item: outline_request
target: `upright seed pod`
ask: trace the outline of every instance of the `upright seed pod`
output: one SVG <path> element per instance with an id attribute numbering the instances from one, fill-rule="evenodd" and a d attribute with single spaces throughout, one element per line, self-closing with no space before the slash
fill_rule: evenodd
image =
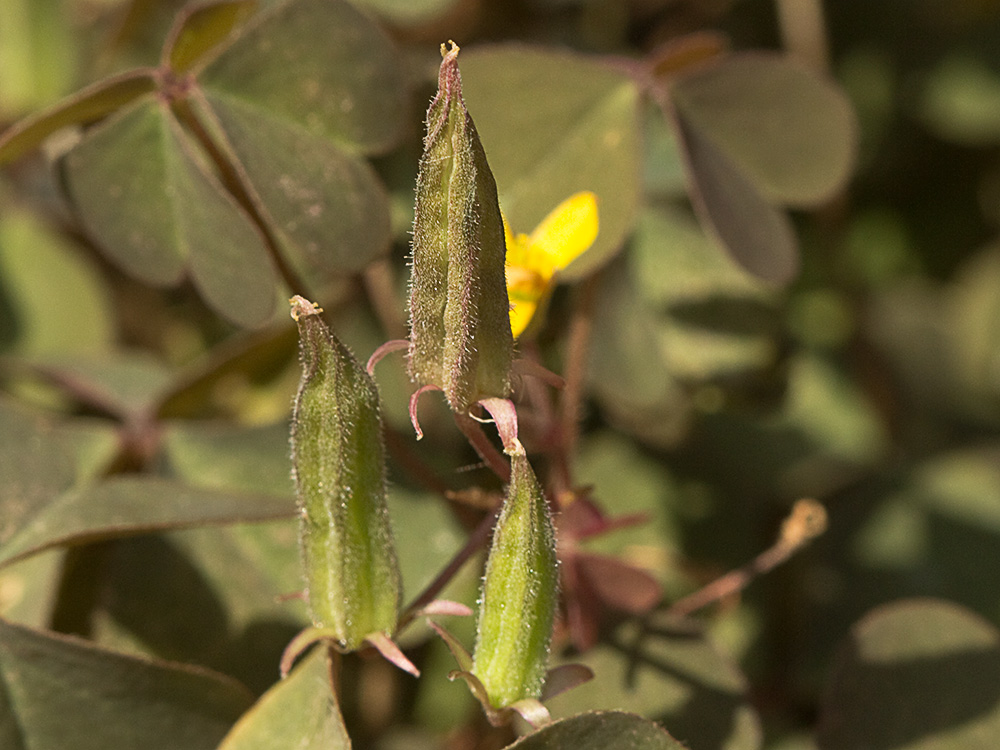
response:
<path id="1" fill-rule="evenodd" d="M 442 45 L 443 60 L 439 71 L 439 89 L 427 112 L 427 131 L 417 180 L 410 299 L 410 334 L 409 369 L 411 377 L 420 384 L 440 386 L 453 410 L 465 413 L 474 402 L 487 397 L 506 397 L 509 393 L 513 348 L 505 274 L 505 237 L 494 178 L 474 124 L 462 98 L 461 79 L 457 61 L 459 48 L 453 44 L 447 53 Z"/>
<path id="2" fill-rule="evenodd" d="M 390 636 L 396 627 L 400 597 L 400 574 L 391 532 L 387 507 L 382 429 L 376 385 L 343 344 L 328 330 L 315 305 L 298 296 L 291 298 L 292 314 L 298 324 L 303 372 L 294 407 L 292 430 L 293 468 L 301 515 L 300 539 L 309 605 L 314 626 L 333 629 L 343 649 L 356 650 L 367 636 L 380 632 Z"/>
<path id="3" fill-rule="evenodd" d="M 493 708 L 503 708 L 523 699 L 538 699 L 543 686 L 558 595 L 558 566 L 553 524 L 547 500 L 522 450 L 511 455 L 511 478 L 503 508 L 498 518 L 484 576 L 472 672 L 481 682 Z"/>

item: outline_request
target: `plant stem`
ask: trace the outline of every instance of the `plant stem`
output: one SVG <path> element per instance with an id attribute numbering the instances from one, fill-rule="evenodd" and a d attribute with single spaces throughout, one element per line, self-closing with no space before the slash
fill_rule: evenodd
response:
<path id="1" fill-rule="evenodd" d="M 439 494 L 443 495 L 451 489 L 436 474 L 411 447 L 412 436 L 404 437 L 393 427 L 386 425 L 383 432 L 387 448 L 395 462 L 414 479 L 421 483 L 425 488 Z"/>
<path id="2" fill-rule="evenodd" d="M 597 273 L 588 278 L 581 286 L 570 324 L 564 374 L 565 382 L 561 397 L 558 431 L 561 437 L 560 444 L 561 449 L 557 464 L 560 474 L 559 490 L 566 490 L 572 487 L 572 461 L 579 435 L 579 422 L 593 325 L 594 305 L 601 275 Z"/>
<path id="3" fill-rule="evenodd" d="M 456 425 L 465 436 L 476 452 L 493 472 L 506 484 L 510 479 L 510 467 L 508 462 L 490 441 L 482 429 L 481 424 L 468 415 L 456 413 L 455 418 Z"/>
<path id="4" fill-rule="evenodd" d="M 771 570 L 786 560 L 811 540 L 825 531 L 827 523 L 826 511 L 821 504 L 814 500 L 803 499 L 797 502 L 783 524 L 780 536 L 776 543 L 745 565 L 718 578 L 699 590 L 673 603 L 666 612 L 669 617 L 686 617 L 712 603 L 741 591 L 756 577 Z"/>
<path id="5" fill-rule="evenodd" d="M 389 339 L 403 339 L 407 337 L 407 322 L 401 311 L 403 307 L 396 294 L 393 268 L 389 259 L 383 259 L 370 264 L 362 274 L 362 281 L 373 310 Z"/>
<path id="6" fill-rule="evenodd" d="M 827 72 L 829 68 L 829 50 L 821 0 L 776 0 L 776 10 L 784 47 L 788 50 L 791 56 L 797 58 L 818 72 Z"/>
<path id="7" fill-rule="evenodd" d="M 286 260 L 279 243 L 253 194 L 244 170 L 226 143 L 220 141 L 214 134 L 221 134 L 223 130 L 215 118 L 204 94 L 197 85 L 192 85 L 188 98 L 173 102 L 173 110 L 180 121 L 184 123 L 208 154 L 218 169 L 223 184 L 233 197 L 249 215 L 253 224 L 260 234 L 269 252 L 276 269 L 291 293 L 313 299 L 307 284 Z M 192 106 L 190 102 L 195 102 L 197 106 Z"/>
<path id="8" fill-rule="evenodd" d="M 493 511 L 486 516 L 472 532 L 464 545 L 426 588 L 406 607 L 400 619 L 400 629 L 413 619 L 414 613 L 431 602 L 450 581 L 469 558 L 486 545 L 502 506 L 498 505 Z"/>
<path id="9" fill-rule="evenodd" d="M 326 648 L 327 670 L 328 678 L 332 694 L 339 705 L 341 694 L 341 683 L 340 679 L 342 654 L 331 644 L 324 645 L 320 646 Z"/>

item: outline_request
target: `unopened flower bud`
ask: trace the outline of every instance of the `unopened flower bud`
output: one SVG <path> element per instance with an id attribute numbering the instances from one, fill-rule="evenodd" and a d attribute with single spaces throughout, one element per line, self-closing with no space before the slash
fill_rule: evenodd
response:
<path id="1" fill-rule="evenodd" d="M 548 502 L 522 450 L 511 455 L 511 479 L 503 507 L 497 522 L 484 576 L 472 672 L 482 684 L 493 708 L 503 708 L 521 700 L 539 698 L 543 686 L 558 595 L 558 568 L 554 530 Z"/>
<path id="2" fill-rule="evenodd" d="M 411 281 L 409 370 L 412 378 L 422 385 L 438 386 L 443 390 L 452 409 L 464 413 L 481 398 L 508 396 L 513 348 L 505 274 L 505 237 L 494 178 L 472 119 L 463 101 L 458 63 L 458 47 L 454 45 L 444 55 L 439 74 L 439 89 L 427 112 L 427 131 L 417 180 Z"/>
<path id="3" fill-rule="evenodd" d="M 397 624 L 400 595 L 400 574 L 387 511 L 383 440 L 378 396 L 375 384 L 345 346 L 328 330 L 315 305 L 298 296 L 291 298 L 292 314 L 298 324 L 303 372 L 294 407 L 292 437 L 293 466 L 301 516 L 301 544 L 309 606 L 314 625 L 334 631 L 342 649 L 358 649 L 367 635 L 393 633 Z"/>

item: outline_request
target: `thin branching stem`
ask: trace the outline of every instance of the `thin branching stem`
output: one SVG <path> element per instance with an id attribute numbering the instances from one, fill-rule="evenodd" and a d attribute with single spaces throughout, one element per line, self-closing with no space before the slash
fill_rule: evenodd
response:
<path id="1" fill-rule="evenodd" d="M 206 125 L 203 120 L 214 120 L 213 111 L 200 87 L 194 84 L 189 91 L 189 98 L 199 104 L 194 108 L 186 99 L 173 102 L 173 111 L 208 153 L 218 170 L 224 186 L 248 214 L 260 235 L 275 267 L 290 292 L 309 299 L 313 298 L 305 280 L 286 259 L 279 242 L 270 225 L 248 188 L 248 179 L 242 167 L 224 144 L 218 142 L 212 133 L 222 133 L 223 129 L 217 121 Z"/>
<path id="2" fill-rule="evenodd" d="M 597 273 L 588 278 L 580 287 L 570 324 L 567 346 L 566 363 L 564 371 L 565 385 L 561 393 L 558 431 L 561 437 L 560 444 L 561 451 L 557 463 L 560 474 L 559 490 L 567 490 L 573 486 L 571 462 L 578 442 L 581 407 L 584 391 L 587 365 L 593 328 L 594 307 L 601 274 Z"/>
<path id="3" fill-rule="evenodd" d="M 830 61 L 829 47 L 823 9 L 822 0 L 776 0 L 775 5 L 783 44 L 790 55 L 800 60 L 818 72 L 825 73 L 829 70 Z"/>
<path id="4" fill-rule="evenodd" d="M 485 547 L 494 526 L 501 507 L 498 505 L 491 513 L 484 517 L 468 538 L 465 545 L 460 549 L 434 579 L 406 608 L 400 619 L 400 629 L 413 619 L 414 614 L 433 600 L 445 587 L 457 573 L 469 558 Z"/>
<path id="5" fill-rule="evenodd" d="M 341 671 L 342 655 L 330 642 L 322 646 L 326 648 L 327 669 L 327 673 L 332 695 L 333 695 L 339 704 L 341 693 L 341 684 L 340 675 Z"/>
<path id="6" fill-rule="evenodd" d="M 368 265 L 361 277 L 364 288 L 374 312 L 389 339 L 403 339 L 407 337 L 407 324 L 401 301 L 396 293 L 396 284 L 393 266 L 389 259 L 382 259 Z"/>
<path id="7" fill-rule="evenodd" d="M 797 502 L 783 524 L 780 536 L 776 543 L 745 565 L 727 573 L 695 592 L 673 603 L 667 610 L 667 616 L 686 617 L 712 603 L 733 595 L 744 589 L 755 578 L 771 570 L 785 561 L 826 529 L 827 521 L 826 511 L 821 504 L 814 500 L 804 499 Z"/>
<path id="8" fill-rule="evenodd" d="M 487 437 L 480 423 L 468 415 L 456 413 L 455 418 L 456 425 L 489 468 L 506 484 L 510 479 L 510 467 L 508 462 L 500 452 Z"/>

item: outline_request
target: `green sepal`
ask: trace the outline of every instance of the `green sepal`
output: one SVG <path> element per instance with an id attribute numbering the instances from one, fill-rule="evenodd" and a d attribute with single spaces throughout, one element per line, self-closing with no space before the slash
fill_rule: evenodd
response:
<path id="1" fill-rule="evenodd" d="M 504 708 L 520 701 L 540 698 L 543 686 L 558 596 L 558 567 L 554 528 L 547 499 L 523 451 L 517 451 L 511 455 L 511 477 L 503 507 L 497 521 L 483 581 L 472 673 L 482 684 L 494 708 Z"/>
<path id="2" fill-rule="evenodd" d="M 426 117 L 427 132 L 417 180 L 410 299 L 410 331 L 409 372 L 417 383 L 442 388 L 452 409 L 464 413 L 479 399 L 509 395 L 513 347 L 505 273 L 505 237 L 494 178 L 472 119 L 462 97 L 457 45 L 452 44 L 439 69 L 439 91 L 432 101 Z"/>
<path id="3" fill-rule="evenodd" d="M 391 531 L 386 499 L 385 459 L 378 395 L 375 383 L 323 321 L 316 306 L 299 297 L 292 298 L 292 315 L 298 323 L 303 372 L 294 407 L 291 439 L 294 475 L 301 513 L 300 542 L 305 571 L 307 597 L 314 626 L 332 631 L 344 650 L 357 650 L 372 633 L 393 634 L 397 624 L 401 591 L 400 573 Z"/>

